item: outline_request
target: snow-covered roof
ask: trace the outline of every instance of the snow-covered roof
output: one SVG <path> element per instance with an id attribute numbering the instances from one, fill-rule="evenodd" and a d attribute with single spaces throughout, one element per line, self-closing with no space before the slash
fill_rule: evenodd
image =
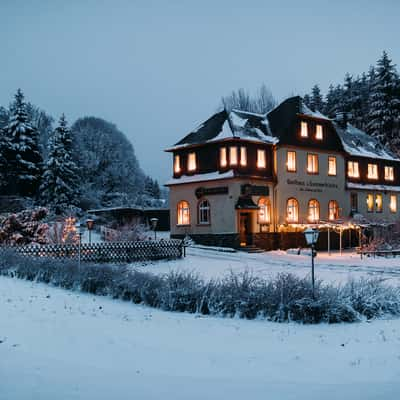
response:
<path id="1" fill-rule="evenodd" d="M 170 180 L 165 183 L 165 186 L 197 182 L 211 181 L 225 179 L 234 177 L 234 172 L 231 170 L 224 173 L 215 172 L 203 174 L 199 174 L 191 176 L 186 176 L 184 175 L 179 178 L 175 178 Z"/>
<path id="2" fill-rule="evenodd" d="M 219 141 L 232 138 L 239 138 L 245 140 L 273 144 L 278 143 L 278 138 L 271 135 L 268 122 L 266 115 L 253 113 L 237 110 L 233 110 L 229 113 L 225 110 L 215 114 L 206 121 L 201 124 L 194 130 L 187 135 L 180 141 L 176 143 L 173 147 L 167 150 L 172 150 L 193 145 Z"/>
<path id="3" fill-rule="evenodd" d="M 331 120 L 330 118 L 324 115 L 317 110 L 316 111 L 312 111 L 309 107 L 307 107 L 305 103 L 301 99 L 300 106 L 300 113 L 304 115 L 310 116 L 316 118 L 322 119 Z"/>
<path id="4" fill-rule="evenodd" d="M 383 146 L 378 140 L 349 124 L 348 123 L 345 129 L 338 125 L 340 124 L 334 123 L 335 128 L 342 142 L 344 150 L 350 155 L 356 156 L 385 159 L 385 160 L 398 161 L 398 158 Z"/>
<path id="5" fill-rule="evenodd" d="M 350 189 L 354 189 L 369 190 L 374 191 L 372 190 L 381 191 L 385 191 L 400 192 L 400 186 L 395 186 L 376 184 L 365 184 L 349 182 L 347 184 L 347 188 Z"/>

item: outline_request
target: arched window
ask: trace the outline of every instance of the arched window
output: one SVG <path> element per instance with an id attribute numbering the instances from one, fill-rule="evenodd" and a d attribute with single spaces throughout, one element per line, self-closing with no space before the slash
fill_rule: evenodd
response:
<path id="1" fill-rule="evenodd" d="M 320 217 L 320 206 L 318 201 L 314 199 L 313 199 L 309 201 L 308 206 L 308 218 L 309 222 L 314 223 L 318 222 Z"/>
<path id="2" fill-rule="evenodd" d="M 189 203 L 186 201 L 180 201 L 177 206 L 177 225 L 189 225 L 190 223 L 190 212 Z"/>
<path id="3" fill-rule="evenodd" d="M 292 223 L 296 223 L 298 222 L 299 208 L 298 202 L 295 198 L 291 198 L 287 200 L 287 222 Z"/>
<path id="4" fill-rule="evenodd" d="M 335 200 L 330 200 L 328 204 L 328 208 L 329 212 L 328 215 L 329 220 L 332 221 L 337 220 L 339 217 L 339 206 L 337 201 Z"/>
<path id="5" fill-rule="evenodd" d="M 198 223 L 201 224 L 210 224 L 210 204 L 208 200 L 203 200 L 199 202 L 198 207 Z"/>
<path id="6" fill-rule="evenodd" d="M 258 208 L 259 206 L 258 215 L 258 221 L 261 225 L 262 224 L 270 223 L 271 219 L 271 210 L 269 198 L 261 197 L 258 202 Z"/>

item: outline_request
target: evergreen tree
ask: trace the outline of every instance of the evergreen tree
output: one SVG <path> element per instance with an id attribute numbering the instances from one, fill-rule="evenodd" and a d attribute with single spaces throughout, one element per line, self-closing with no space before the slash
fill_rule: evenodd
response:
<path id="1" fill-rule="evenodd" d="M 399 98 L 400 88 L 399 76 L 392 61 L 384 50 L 382 57 L 378 60 L 376 68 L 374 72 L 374 79 L 371 84 L 369 122 L 367 127 L 368 133 L 377 138 L 385 145 L 389 145 L 394 151 L 400 151 L 399 125 L 400 117 L 400 102 Z"/>
<path id="2" fill-rule="evenodd" d="M 7 178 L 6 174 L 7 168 L 7 160 L 5 155 L 6 151 L 9 146 L 7 143 L 7 138 L 4 130 L 0 127 L 0 195 L 4 194 L 7 183 Z"/>
<path id="3" fill-rule="evenodd" d="M 5 126 L 6 136 L 5 147 L 3 155 L 7 161 L 7 189 L 9 193 L 23 195 L 31 196 L 35 194 L 40 183 L 42 159 L 38 147 L 38 137 L 36 129 L 32 127 L 29 121 L 22 91 L 18 89 L 14 102 L 11 107 L 11 113 L 8 124 Z"/>
<path id="4" fill-rule="evenodd" d="M 306 106 L 310 108 L 311 108 L 311 99 L 309 94 L 305 94 L 303 97 L 303 101 Z"/>
<path id="5" fill-rule="evenodd" d="M 318 85 L 314 85 L 312 89 L 310 100 L 310 108 L 314 111 L 318 111 L 322 112 L 324 108 L 324 104 L 323 99 L 321 92 L 321 91 Z"/>
<path id="6" fill-rule="evenodd" d="M 70 129 L 68 129 L 64 113 L 59 120 L 59 126 L 54 130 L 53 135 L 50 141 L 49 152 L 49 156 L 44 168 L 43 180 L 40 189 L 42 202 L 53 207 L 57 213 L 62 213 L 65 209 L 71 205 L 77 205 L 79 196 L 78 183 L 78 169 L 72 158 L 72 138 Z"/>

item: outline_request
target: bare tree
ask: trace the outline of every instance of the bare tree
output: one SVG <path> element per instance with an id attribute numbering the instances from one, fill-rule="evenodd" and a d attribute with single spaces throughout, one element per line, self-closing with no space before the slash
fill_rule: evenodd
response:
<path id="1" fill-rule="evenodd" d="M 262 85 L 253 98 L 245 89 L 241 88 L 236 91 L 232 91 L 230 95 L 222 97 L 222 105 L 228 112 L 234 109 L 262 114 L 266 113 L 276 106 L 276 102 L 270 90 L 265 86 L 267 85 L 263 84 Z"/>

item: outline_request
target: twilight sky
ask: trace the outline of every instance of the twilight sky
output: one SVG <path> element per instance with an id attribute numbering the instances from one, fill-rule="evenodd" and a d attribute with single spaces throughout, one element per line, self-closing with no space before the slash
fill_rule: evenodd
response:
<path id="1" fill-rule="evenodd" d="M 57 118 L 64 111 L 71 123 L 80 116 L 91 115 L 101 117 L 114 123 L 131 139 L 143 169 L 162 183 L 169 178 L 172 170 L 170 158 L 163 150 L 177 141 L 199 123 L 208 118 L 218 107 L 221 96 L 241 87 L 253 93 L 264 81 L 278 100 L 294 94 L 303 94 L 318 82 L 325 93 L 329 83 L 341 83 L 345 73 L 357 74 L 367 70 L 386 48 L 395 63 L 400 63 L 399 29 L 400 2 L 395 0 L 370 1 L 354 0 L 306 1 L 216 1 L 181 1 L 59 0 L 38 1 L 0 0 L 0 104 L 7 106 L 18 87 L 22 87 L 27 99 Z"/>

